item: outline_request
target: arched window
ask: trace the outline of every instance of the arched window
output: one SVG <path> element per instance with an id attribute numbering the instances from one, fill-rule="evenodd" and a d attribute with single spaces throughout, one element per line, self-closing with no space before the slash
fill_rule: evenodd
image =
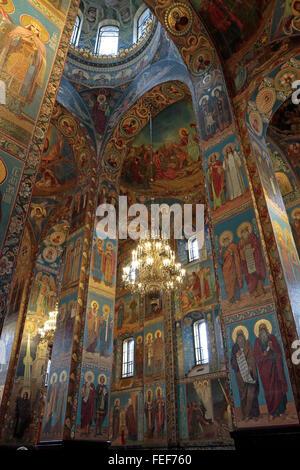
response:
<path id="1" fill-rule="evenodd" d="M 82 15 L 79 13 L 76 18 L 74 27 L 70 43 L 75 46 L 78 44 L 79 39 L 81 30 L 82 20 Z"/>
<path id="2" fill-rule="evenodd" d="M 206 322 L 204 320 L 200 320 L 195 322 L 193 326 L 194 334 L 194 345 L 196 365 L 200 365 L 207 364 L 209 361 L 208 345 L 207 330 Z"/>
<path id="3" fill-rule="evenodd" d="M 95 45 L 95 54 L 100 55 L 117 55 L 119 46 L 119 27 L 112 25 L 107 25 L 105 26 L 99 27 Z"/>
<path id="4" fill-rule="evenodd" d="M 137 20 L 137 41 L 141 40 L 140 39 L 146 31 L 147 25 L 150 21 L 152 17 L 152 13 L 150 9 L 148 8 L 147 8 L 140 14 Z"/>
<path id="5" fill-rule="evenodd" d="M 129 338 L 123 341 L 123 350 L 122 371 L 122 376 L 123 378 L 130 377 L 134 375 L 134 340 L 133 338 Z"/>
<path id="6" fill-rule="evenodd" d="M 200 255 L 199 254 L 199 247 L 198 240 L 196 235 L 193 235 L 188 241 L 188 258 L 189 262 L 199 260 Z"/>

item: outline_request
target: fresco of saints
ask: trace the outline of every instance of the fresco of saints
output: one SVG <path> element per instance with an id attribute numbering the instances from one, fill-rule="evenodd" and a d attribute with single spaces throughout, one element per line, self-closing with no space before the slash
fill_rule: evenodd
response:
<path id="1" fill-rule="evenodd" d="M 135 408 L 130 397 L 128 400 L 128 405 L 126 411 L 125 420 L 126 418 L 126 426 L 128 434 L 128 439 L 131 440 L 135 441 L 137 440 L 138 428 L 138 421 L 137 423 L 138 414 L 137 399 L 136 401 Z M 135 398 L 138 399 L 138 397 Z"/>
<path id="2" fill-rule="evenodd" d="M 100 326 L 99 305 L 95 300 L 91 304 L 91 309 L 89 309 L 87 316 L 87 332 L 86 347 L 86 351 L 89 352 L 94 353 L 96 349 L 99 337 Z"/>
<path id="3" fill-rule="evenodd" d="M 72 280 L 73 282 L 78 280 L 79 276 L 80 263 L 80 259 L 82 242 L 82 238 L 78 238 L 76 241 L 75 245 L 75 249 L 73 255 L 73 259 L 72 276 Z"/>
<path id="4" fill-rule="evenodd" d="M 24 392 L 22 397 L 18 397 L 16 400 L 15 415 L 15 424 L 14 437 L 19 439 L 23 437 L 26 430 L 29 426 L 31 417 L 30 408 L 30 402 L 29 397 L 27 392 Z"/>
<path id="5" fill-rule="evenodd" d="M 54 412 L 55 412 L 55 419 L 54 430 L 57 434 L 58 433 L 62 431 L 62 419 L 64 407 L 67 382 L 67 373 L 66 370 L 62 371 L 59 378 L 59 382 L 57 386 L 57 392 L 56 396 Z"/>
<path id="6" fill-rule="evenodd" d="M 37 274 L 35 281 L 35 288 L 37 292 L 36 307 L 35 311 L 42 315 L 47 315 L 51 311 L 54 306 L 54 302 L 56 298 L 56 287 L 55 282 L 53 276 L 43 275 L 41 272 Z M 32 306 L 34 310 L 34 299 L 33 297 L 31 306 Z"/>
<path id="7" fill-rule="evenodd" d="M 154 353 L 153 354 L 153 361 L 156 369 L 159 373 L 161 371 L 163 363 L 164 351 L 164 345 L 162 337 L 162 334 L 160 330 L 155 331 L 155 338 L 153 346 Z"/>
<path id="8" fill-rule="evenodd" d="M 211 106 L 208 95 L 206 95 L 200 100 L 199 104 L 201 109 L 200 116 L 200 121 L 201 137 L 203 140 L 207 140 L 213 136 L 216 130 L 216 123 L 214 119 L 212 106 Z"/>
<path id="9" fill-rule="evenodd" d="M 236 302 L 240 300 L 240 290 L 243 286 L 242 268 L 239 253 L 236 245 L 233 241 L 233 233 L 230 231 L 225 231 L 220 235 L 219 241 L 221 246 L 220 251 L 220 265 L 221 263 L 227 297 L 230 303 Z"/>
<path id="10" fill-rule="evenodd" d="M 262 319 L 257 322 L 254 327 L 254 332 L 256 336 L 254 347 L 254 355 L 257 363 L 260 376 L 263 387 L 269 415 L 271 419 L 283 415 L 286 411 L 287 397 L 288 387 L 285 375 L 281 348 L 276 338 L 272 333 L 272 325 L 268 320 Z"/>
<path id="11" fill-rule="evenodd" d="M 222 163 L 219 159 L 219 154 L 215 153 L 208 158 L 209 168 L 208 166 L 207 177 L 209 186 L 209 190 L 210 198 L 213 203 L 213 209 L 215 210 L 219 207 L 226 203 L 226 187 L 225 174 Z"/>
<path id="12" fill-rule="evenodd" d="M 69 305 L 65 311 L 65 313 L 63 321 L 63 342 L 62 346 L 64 350 L 65 351 L 69 351 L 71 347 L 73 338 L 73 330 L 75 319 L 76 310 L 76 306 L 75 301 L 70 301 Z"/>
<path id="13" fill-rule="evenodd" d="M 293 224 L 292 222 L 291 226 L 293 235 L 299 258 L 300 258 L 300 208 L 297 208 L 292 211 Z"/>
<path id="14" fill-rule="evenodd" d="M 116 440 L 117 439 L 119 435 L 120 423 L 120 400 L 117 398 L 114 403 L 114 405 L 112 415 L 112 440 Z"/>
<path id="15" fill-rule="evenodd" d="M 54 372 L 51 377 L 49 383 L 47 393 L 47 400 L 45 414 L 45 422 L 43 431 L 46 435 L 47 434 L 51 432 L 52 420 L 54 412 L 57 392 L 57 381 L 58 377 L 56 372 Z"/>
<path id="16" fill-rule="evenodd" d="M 96 425 L 95 436 L 103 434 L 101 429 L 108 411 L 108 390 L 106 384 L 107 380 L 105 374 L 100 374 L 98 378 L 98 384 L 96 390 L 96 409 L 95 407 L 96 413 Z"/>
<path id="17" fill-rule="evenodd" d="M 256 235 L 252 231 L 252 225 L 248 222 L 244 222 L 237 228 L 237 234 L 240 239 L 238 243 L 238 248 L 240 256 L 242 269 L 247 283 L 249 294 L 256 297 L 264 294 L 264 284 L 266 276 L 265 266 L 259 241 Z"/>
<path id="18" fill-rule="evenodd" d="M 132 296 L 131 303 L 130 301 L 129 307 L 131 311 L 131 313 L 129 323 L 135 323 L 137 320 L 137 306 L 138 304 L 136 299 L 135 296 Z"/>
<path id="19" fill-rule="evenodd" d="M 70 242 L 67 247 L 66 251 L 66 255 L 65 268 L 63 279 L 63 283 L 66 284 L 70 281 L 72 269 L 73 252 L 74 248 L 74 242 Z"/>
<path id="20" fill-rule="evenodd" d="M 124 320 L 125 314 L 125 307 L 124 300 L 122 297 L 117 305 L 116 304 L 115 311 L 117 315 L 116 322 L 117 328 L 122 328 Z"/>
<path id="21" fill-rule="evenodd" d="M 0 15 L 5 19 L 11 22 L 11 20 L 9 16 L 9 13 L 13 13 L 14 11 L 14 6 L 12 2 L 12 0 L 0 0 Z M 0 18 L 0 22 L 2 19 L 2 18 Z"/>
<path id="22" fill-rule="evenodd" d="M 34 100 L 37 89 L 43 87 L 45 77 L 46 65 L 46 48 L 44 42 L 49 41 L 49 35 L 45 29 L 39 21 L 27 15 L 21 17 L 22 26 L 16 26 L 12 31 L 7 34 L 5 43 L 0 55 L 0 78 L 7 83 L 7 92 L 10 96 L 14 107 L 20 115 L 24 106 L 30 104 Z"/>
<path id="23" fill-rule="evenodd" d="M 153 371 L 153 360 L 154 352 L 153 341 L 153 337 L 152 333 L 149 333 L 146 338 L 145 352 L 146 358 L 145 356 L 146 361 L 145 368 L 146 369 L 145 372 L 147 375 L 151 375 Z"/>
<path id="24" fill-rule="evenodd" d="M 277 221 L 275 221 L 274 224 L 274 230 L 276 238 L 277 245 L 278 245 L 284 270 L 287 280 L 290 284 L 294 284 L 295 282 L 295 278 L 289 256 L 289 252 L 287 244 L 283 234 L 282 228 L 281 227 Z"/>
<path id="25" fill-rule="evenodd" d="M 165 414 L 165 402 L 161 392 L 161 387 L 157 387 L 155 395 L 156 395 L 155 404 L 155 417 L 156 425 L 157 437 L 162 438 L 164 434 Z"/>
<path id="26" fill-rule="evenodd" d="M 144 350 L 143 344 L 143 340 L 142 336 L 138 336 L 136 341 L 135 354 L 135 367 L 136 373 L 138 377 L 142 377 L 143 373 Z"/>
<path id="27" fill-rule="evenodd" d="M 92 274 L 94 281 L 99 282 L 101 282 L 102 262 L 102 258 L 104 254 L 104 240 L 97 238 L 95 244 L 93 252 L 92 265 Z"/>
<path id="28" fill-rule="evenodd" d="M 222 131 L 226 128 L 231 124 L 231 118 L 228 100 L 224 92 L 221 87 L 217 87 L 212 93 L 214 105 L 214 114 L 219 130 Z"/>
<path id="29" fill-rule="evenodd" d="M 242 168 L 242 163 L 241 159 L 239 155 L 235 149 L 233 144 L 229 144 L 224 150 L 224 156 L 223 167 L 225 171 L 228 191 L 229 193 L 229 199 L 232 200 L 237 198 L 243 195 L 245 191 L 245 187 L 241 170 Z"/>
<path id="30" fill-rule="evenodd" d="M 146 437 L 149 439 L 153 438 L 154 431 L 155 427 L 155 408 L 153 400 L 153 392 L 150 388 L 146 393 L 146 400 L 144 408 L 146 427 Z"/>
<path id="31" fill-rule="evenodd" d="M 95 404 L 96 393 L 95 388 L 93 381 L 94 381 L 94 373 L 90 371 L 85 374 L 84 380 L 84 384 L 82 388 L 81 395 L 81 428 L 84 433 L 88 435 L 93 421 Z"/>
<path id="32" fill-rule="evenodd" d="M 248 339 L 250 334 L 245 326 L 238 326 L 233 330 L 232 337 L 234 343 L 231 355 L 231 365 L 235 373 L 235 376 L 239 392 L 242 416 L 242 420 L 257 419 L 260 414 L 258 401 L 259 387 L 257 368 L 255 360 L 254 353 L 252 346 Z"/>
<path id="33" fill-rule="evenodd" d="M 115 269 L 115 261 L 114 246 L 112 242 L 108 242 L 106 246 L 106 248 L 105 252 L 102 256 L 103 261 L 102 262 L 101 269 L 104 276 L 104 281 L 106 285 L 112 286 L 113 282 L 114 275 Z"/>
<path id="34" fill-rule="evenodd" d="M 104 305 L 102 309 L 102 314 L 100 322 L 100 331 L 99 329 L 100 337 L 100 355 L 106 357 L 108 356 L 110 352 L 109 351 L 111 346 L 112 338 L 112 330 L 113 322 L 110 314 L 111 310 L 109 306 L 108 305 Z"/>

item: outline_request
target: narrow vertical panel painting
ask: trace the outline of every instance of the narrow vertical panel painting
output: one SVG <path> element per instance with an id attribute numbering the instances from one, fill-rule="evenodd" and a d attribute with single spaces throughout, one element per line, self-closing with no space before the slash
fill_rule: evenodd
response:
<path id="1" fill-rule="evenodd" d="M 20 181 L 24 166 L 24 165 L 20 160 L 8 155 L 0 150 L 0 223 L 0 250 L 2 247 L 6 232 L 7 227 L 13 208 L 17 194 Z M 3 268 L 6 271 L 1 274 L 9 274 L 11 266 L 5 266 L 5 262 Z M 20 226 L 20 221 L 16 216 L 15 224 Z M 29 189 L 32 183 L 28 182 L 29 187 Z"/>
<path id="2" fill-rule="evenodd" d="M 27 1 L 20 4 L 15 1 L 13 12 L 0 16 L 1 26 L 1 35 L 5 45 L 2 49 L 0 59 L 0 80 L 6 84 L 6 104 L 0 109 L 1 125 L 1 132 L 24 145 L 28 145 L 34 129 L 34 124 L 39 112 L 50 73 L 54 62 L 55 54 L 61 32 L 57 26 Z M 14 48 L 17 43 L 19 48 Z"/>

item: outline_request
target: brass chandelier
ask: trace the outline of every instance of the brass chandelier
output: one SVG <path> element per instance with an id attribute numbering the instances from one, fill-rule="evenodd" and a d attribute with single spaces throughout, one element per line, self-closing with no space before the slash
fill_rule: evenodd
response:
<path id="1" fill-rule="evenodd" d="M 180 287 L 184 280 L 186 270 L 182 268 L 181 264 L 176 262 L 175 254 L 167 240 L 160 236 L 154 239 L 149 238 L 141 239 L 136 249 L 132 251 L 132 258 L 131 263 L 123 268 L 123 274 L 122 278 L 124 286 L 133 293 L 136 293 L 144 295 L 150 293 L 157 293 L 161 291 L 165 292 L 174 290 Z"/>
<path id="2" fill-rule="evenodd" d="M 185 269 L 183 269 L 180 263 L 176 262 L 175 254 L 166 238 L 161 235 L 160 231 L 156 231 L 153 238 L 149 237 L 149 232 L 146 233 L 144 238 L 141 238 L 136 249 L 132 251 L 132 256 L 131 263 L 123 268 L 123 273 L 122 278 L 123 284 L 130 292 L 143 295 L 151 293 L 155 293 L 172 291 L 181 287 L 183 283 L 185 275 Z M 151 181 L 153 184 L 153 149 L 152 126 L 152 116 L 149 110 L 150 118 L 150 123 Z M 155 197 L 152 193 L 152 201 Z"/>

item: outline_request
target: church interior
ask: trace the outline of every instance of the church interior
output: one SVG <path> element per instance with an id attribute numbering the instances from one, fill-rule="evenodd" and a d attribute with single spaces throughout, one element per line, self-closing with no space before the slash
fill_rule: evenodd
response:
<path id="1" fill-rule="evenodd" d="M 128 451 L 151 449 L 186 451 L 295 448 L 300 436 L 300 92 L 300 1 L 293 0 L 0 0 L 0 439 L 0 449 L 53 449 L 74 446 Z M 141 268 L 131 271 L 131 257 L 142 255 L 136 239 L 99 235 L 99 206 L 109 204 L 118 216 L 120 197 L 126 197 L 128 206 L 160 204 L 170 217 L 170 207 L 203 206 L 204 229 L 202 246 L 195 235 L 171 236 L 167 248 L 170 258 L 154 277 L 154 258 L 136 261 Z M 169 263 L 181 270 L 181 277 L 164 268 Z M 153 279 L 142 284 L 136 278 L 143 273 Z"/>

